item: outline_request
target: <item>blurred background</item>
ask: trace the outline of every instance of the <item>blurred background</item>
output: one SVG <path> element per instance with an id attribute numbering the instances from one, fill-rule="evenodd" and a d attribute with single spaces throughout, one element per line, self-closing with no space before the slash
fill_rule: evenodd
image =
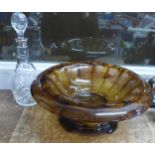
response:
<path id="1" fill-rule="evenodd" d="M 155 13 L 139 12 L 134 13 L 122 12 L 53 12 L 47 13 L 41 12 L 24 12 L 30 22 L 26 31 L 26 36 L 28 39 L 28 43 L 30 52 L 30 56 L 33 61 L 41 62 L 64 61 L 72 61 L 87 60 L 104 61 L 109 63 L 118 64 L 130 64 L 151 65 L 155 65 Z M 16 44 L 15 42 L 16 34 L 11 26 L 10 22 L 12 13 L 2 12 L 0 14 L 0 61 L 16 61 Z"/>

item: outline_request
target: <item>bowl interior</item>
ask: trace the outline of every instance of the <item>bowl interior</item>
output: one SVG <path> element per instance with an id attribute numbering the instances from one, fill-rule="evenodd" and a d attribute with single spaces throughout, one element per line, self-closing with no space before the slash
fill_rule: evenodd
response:
<path id="1" fill-rule="evenodd" d="M 125 105 L 130 104 L 139 100 L 143 94 L 145 89 L 145 83 L 137 75 L 130 71 L 126 69 L 113 65 L 109 64 L 87 63 L 69 63 L 64 65 L 59 65 L 45 71 L 44 75 L 41 80 L 42 84 L 42 90 L 46 90 L 47 94 L 56 98 L 61 104 L 65 104 L 82 107 L 92 108 L 109 107 L 113 108 L 121 107 Z"/>

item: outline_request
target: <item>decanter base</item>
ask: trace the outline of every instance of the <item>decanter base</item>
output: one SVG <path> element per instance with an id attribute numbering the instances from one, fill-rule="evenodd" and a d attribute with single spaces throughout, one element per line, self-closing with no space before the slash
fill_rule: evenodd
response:
<path id="1" fill-rule="evenodd" d="M 22 103 L 16 102 L 17 104 L 24 107 L 28 107 L 35 106 L 37 104 L 35 103 L 24 104 Z"/>
<path id="2" fill-rule="evenodd" d="M 74 132 L 72 131 L 83 133 L 88 133 L 92 134 L 105 133 L 109 134 L 113 133 L 116 129 L 118 125 L 118 123 L 116 122 L 100 123 L 87 123 L 89 122 L 83 123 L 77 122 L 64 117 L 59 117 L 59 122 L 63 128 L 69 132 Z"/>
<path id="3" fill-rule="evenodd" d="M 36 104 L 36 103 L 32 97 L 30 95 L 29 97 L 29 92 L 26 92 L 19 94 L 18 95 L 16 91 L 12 91 L 14 98 L 14 99 L 18 105 L 25 107 L 29 107 L 37 105 Z M 27 95 L 23 97 L 22 95 Z"/>

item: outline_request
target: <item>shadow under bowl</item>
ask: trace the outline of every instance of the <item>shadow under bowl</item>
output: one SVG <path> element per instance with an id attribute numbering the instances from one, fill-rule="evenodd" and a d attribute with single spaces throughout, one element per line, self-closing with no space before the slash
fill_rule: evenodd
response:
<path id="1" fill-rule="evenodd" d="M 111 133 L 117 128 L 117 124 L 119 121 L 131 118 L 141 114 L 152 104 L 152 95 L 150 86 L 144 81 L 136 74 L 124 68 L 115 65 L 103 63 L 95 62 L 71 62 L 69 63 L 61 64 L 50 68 L 42 72 L 33 82 L 31 86 L 31 92 L 33 97 L 39 104 L 47 109 L 53 113 L 58 114 L 60 123 L 67 131 L 76 131 L 92 133 Z"/>

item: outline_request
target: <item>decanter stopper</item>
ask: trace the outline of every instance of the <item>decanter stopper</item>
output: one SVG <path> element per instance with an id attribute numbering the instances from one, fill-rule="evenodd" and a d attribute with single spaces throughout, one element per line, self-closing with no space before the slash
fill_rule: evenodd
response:
<path id="1" fill-rule="evenodd" d="M 26 29 L 28 25 L 28 21 L 26 17 L 23 13 L 17 12 L 15 13 L 13 13 L 11 19 L 11 24 L 14 29 L 16 32 L 19 38 L 24 38 L 24 34 Z"/>

